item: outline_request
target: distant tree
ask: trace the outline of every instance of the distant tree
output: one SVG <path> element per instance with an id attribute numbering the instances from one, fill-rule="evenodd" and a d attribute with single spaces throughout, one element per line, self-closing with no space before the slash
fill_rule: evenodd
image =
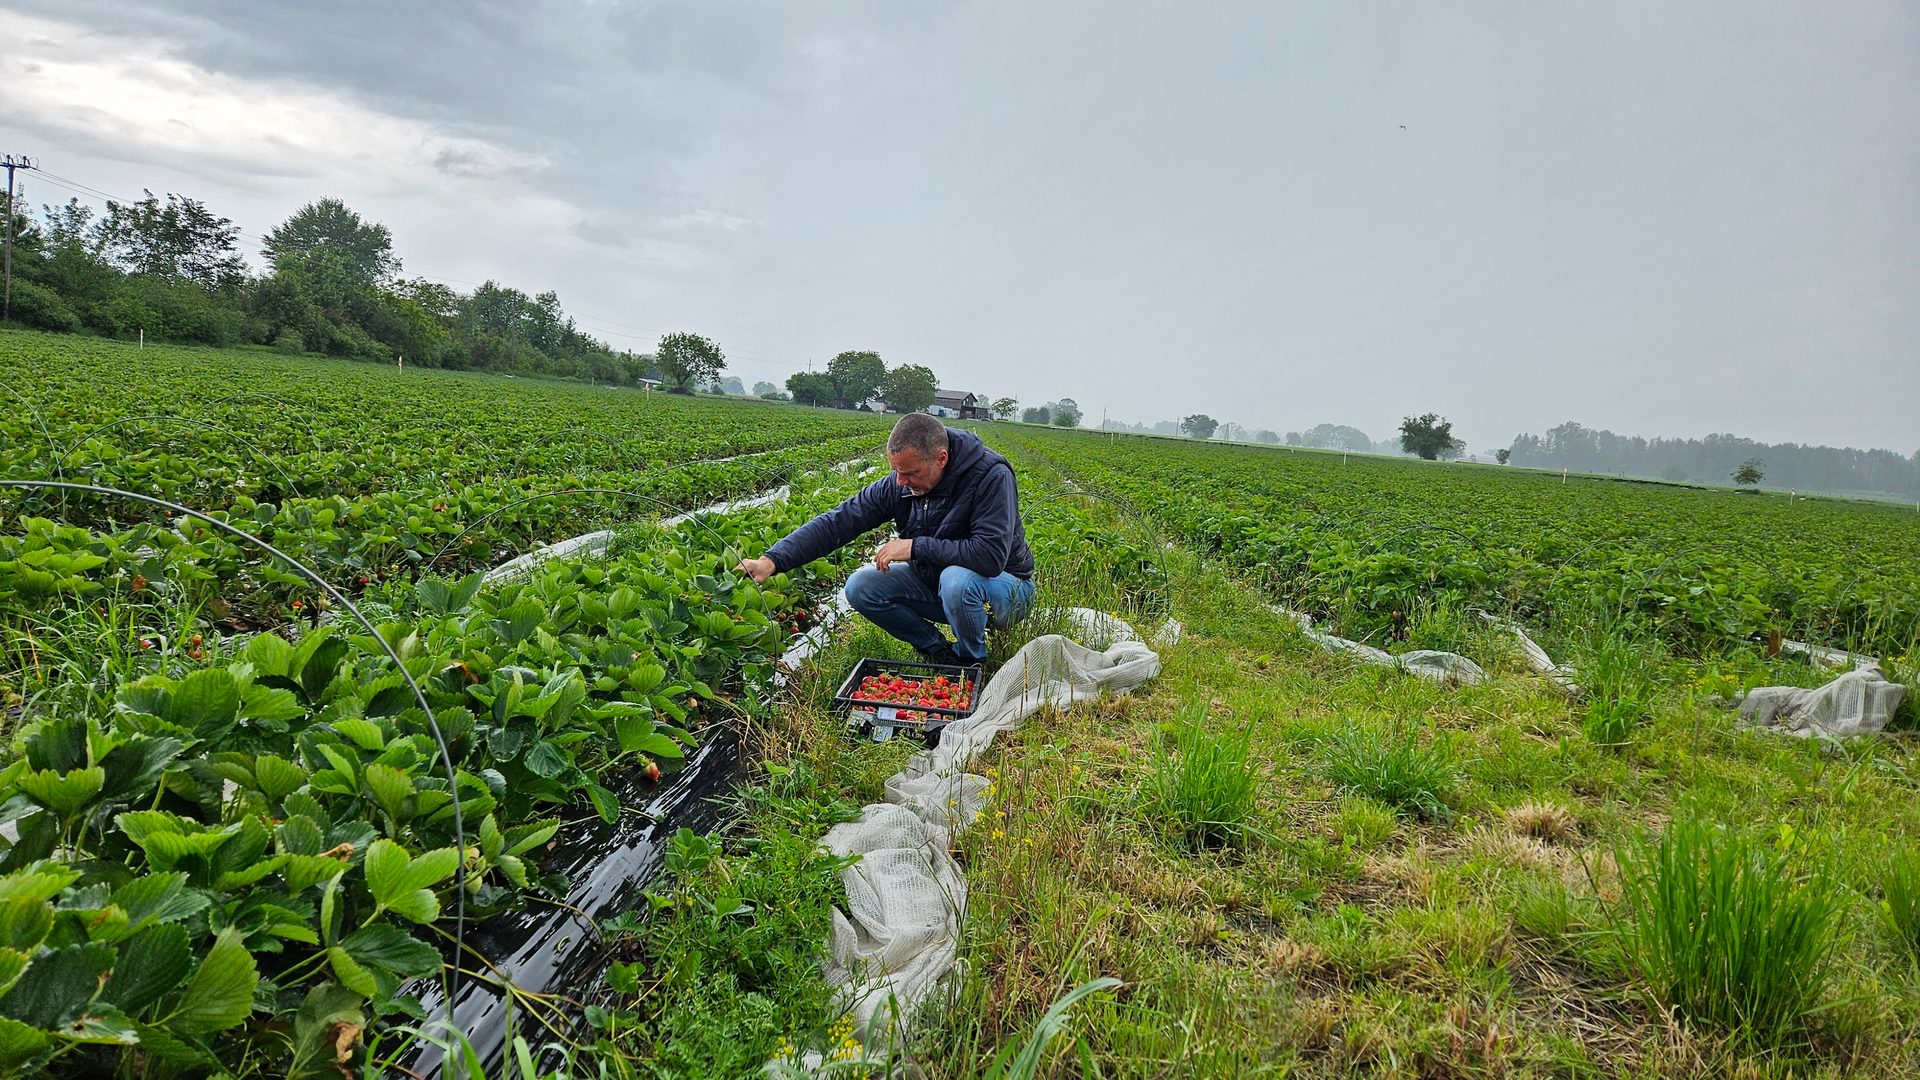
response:
<path id="1" fill-rule="evenodd" d="M 1671 483 L 1683 483 L 1689 479 L 1689 475 L 1685 469 L 1676 463 L 1668 463 L 1661 471 L 1661 478 Z"/>
<path id="2" fill-rule="evenodd" d="M 382 224 L 365 220 L 338 199 L 324 198 L 301 208 L 266 235 L 262 252 L 276 272 L 290 268 L 314 270 L 318 263 L 358 284 L 370 286 L 386 283 L 401 267 L 392 250 L 391 232 Z"/>
<path id="3" fill-rule="evenodd" d="M 741 380 L 737 377 L 731 376 L 714 380 L 711 384 L 711 392 L 717 395 L 736 396 L 745 396 L 746 390 Z"/>
<path id="4" fill-rule="evenodd" d="M 886 374 L 885 364 L 877 353 L 870 351 L 844 351 L 828 362 L 826 373 L 834 387 L 835 402 L 842 408 L 855 408 L 877 396 Z"/>
<path id="5" fill-rule="evenodd" d="M 1511 450 L 1507 448 L 1500 448 L 1495 453 L 1496 462 L 1503 466 L 1509 464 L 1511 456 Z"/>
<path id="6" fill-rule="evenodd" d="M 921 411 L 932 404 L 938 387 L 937 377 L 931 369 L 922 365 L 902 364 L 887 372 L 879 386 L 879 396 L 889 409 L 901 413 Z"/>
<path id="7" fill-rule="evenodd" d="M 1756 458 L 1751 458 L 1744 461 L 1731 475 L 1736 484 L 1744 487 L 1751 486 L 1757 486 L 1764 477 L 1763 462 Z"/>
<path id="8" fill-rule="evenodd" d="M 771 394 L 777 394 L 781 392 L 779 387 L 769 381 L 756 381 L 752 388 L 753 395 L 759 397 L 765 397 Z"/>
<path id="9" fill-rule="evenodd" d="M 1284 443 L 1291 446 L 1300 446 L 1305 445 L 1303 434 L 1297 431 L 1288 431 L 1283 437 Z"/>
<path id="10" fill-rule="evenodd" d="M 245 278 L 245 265 L 234 249 L 238 228 L 228 219 L 211 214 L 201 202 L 170 193 L 164 205 L 148 190 L 144 199 L 129 205 L 109 200 L 106 213 L 95 228 L 93 244 L 106 260 L 129 274 L 197 285 L 208 290 L 235 286 Z"/>
<path id="11" fill-rule="evenodd" d="M 1401 449 L 1427 460 L 1456 457 L 1464 450 L 1465 443 L 1452 435 L 1451 422 L 1432 412 L 1418 417 L 1405 417 L 1401 426 Z"/>
<path id="12" fill-rule="evenodd" d="M 1082 419 L 1082 412 L 1074 399 L 1064 398 L 1054 402 L 1050 402 L 1047 407 L 1051 417 L 1050 421 L 1053 425 L 1070 428 L 1078 427 Z"/>
<path id="13" fill-rule="evenodd" d="M 1013 419 L 1018 409 L 1018 400 L 1012 397 L 1002 397 L 992 401 L 990 408 L 991 414 L 994 419 L 1004 421 Z"/>
<path id="14" fill-rule="evenodd" d="M 1181 431 L 1193 438 L 1203 440 L 1210 439 L 1218 427 L 1218 421 L 1205 414 L 1194 414 L 1186 417 L 1181 421 Z"/>
<path id="15" fill-rule="evenodd" d="M 1269 429 L 1260 429 L 1254 432 L 1254 439 L 1258 442 L 1268 444 L 1278 444 L 1281 440 L 1281 436 L 1277 433 Z"/>
<path id="16" fill-rule="evenodd" d="M 810 405 L 833 405 L 837 402 L 834 381 L 825 373 L 797 372 L 786 379 L 786 386 L 794 401 Z"/>
<path id="17" fill-rule="evenodd" d="M 692 393 L 695 386 L 716 380 L 726 364 L 724 354 L 716 343 L 699 335 L 687 332 L 676 332 L 663 337 L 656 351 L 656 360 L 671 391 L 677 393 Z"/>
<path id="18" fill-rule="evenodd" d="M 1360 452 L 1370 451 L 1373 444 L 1369 436 L 1354 426 L 1322 423 L 1302 433 L 1300 445 L 1317 448 L 1338 449 Z"/>
<path id="19" fill-rule="evenodd" d="M 1052 421 L 1049 408 L 1045 406 L 1027 408 L 1022 411 L 1021 418 L 1022 422 L 1033 424 L 1048 424 Z"/>
<path id="20" fill-rule="evenodd" d="M 1775 487 L 1843 493 L 1881 493 L 1909 500 L 1920 499 L 1920 458 L 1888 450 L 1762 442 L 1728 433 L 1710 434 L 1701 438 L 1647 438 L 1588 428 L 1571 420 L 1540 434 L 1520 434 L 1512 444 L 1514 464 L 1534 468 L 1559 469 L 1632 476 L 1673 478 L 1668 473 L 1693 481 L 1729 476 L 1747 459 L 1763 460 L 1765 479 Z"/>

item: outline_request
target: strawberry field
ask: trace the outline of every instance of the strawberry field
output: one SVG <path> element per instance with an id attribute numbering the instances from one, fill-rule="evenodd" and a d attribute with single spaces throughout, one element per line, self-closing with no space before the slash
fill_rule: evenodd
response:
<path id="1" fill-rule="evenodd" d="M 1362 639 L 1384 640 L 1411 620 L 1481 608 L 1548 631 L 1618 617 L 1646 626 L 1689 652 L 1712 651 L 1773 635 L 1881 655 L 1902 655 L 1920 641 L 1920 519 L 1914 507 L 1830 499 L 1794 499 L 1559 476 L 1490 466 L 1450 465 L 1131 437 L 1088 439 L 1023 428 L 1013 439 L 1073 477 L 1143 508 L 1198 551 L 1218 558 L 1283 601 Z"/>
<path id="2" fill-rule="evenodd" d="M 756 587 L 730 568 L 860 482 L 830 467 L 873 452 L 886 424 L 869 416 L 218 351 L 158 348 L 1 334 L 0 478 L 72 485 L 0 488 L 0 676 L 11 749 L 1 774 L 0 1067 L 88 1077 L 126 1067 L 158 1076 L 251 1068 L 269 1075 L 335 1074 L 375 1026 L 426 1019 L 414 980 L 443 975 L 471 921 L 566 895 L 567 882 L 543 869 L 547 848 L 583 814 L 610 822 L 671 775 L 716 719 L 744 711 L 769 691 L 772 665 L 835 579 L 824 561 Z M 485 584 L 483 571 L 546 542 L 613 525 L 620 528 L 605 559 L 551 562 L 510 583 Z M 703 516 L 662 529 L 646 522 L 794 481 L 791 497 L 744 514 Z"/>
<path id="3" fill-rule="evenodd" d="M 821 971 L 849 865 L 817 842 L 880 793 L 911 748 L 848 737 L 848 706 L 944 716 L 967 712 L 986 680 L 931 674 L 859 621 L 783 686 L 778 662 L 861 554 L 853 549 L 754 586 L 731 567 L 872 477 L 886 416 L 228 351 L 153 348 L 0 331 L 0 865 L 0 1076 L 747 1076 L 815 1054 L 846 1075 L 878 1074 Z M 1874 653 L 1910 682 L 1920 619 L 1920 513 L 1885 505 L 1687 490 L 1531 473 L 993 425 L 982 434 L 1016 463 L 1041 597 L 1034 617 L 991 640 L 990 665 L 1041 632 L 1080 633 L 1062 607 L 1114 612 L 1144 630 L 1173 615 L 1189 629 L 1145 694 L 1043 715 L 983 764 L 991 808 L 956 843 L 971 889 L 961 989 L 909 1047 L 933 1077 L 993 1074 L 1023 1045 L 1029 1075 L 1699 1075 L 1816 1060 L 1832 1075 L 1899 1072 L 1920 999 L 1905 940 L 1920 940 L 1920 854 L 1881 850 L 1914 826 L 1911 735 L 1841 751 L 1736 731 L 1719 695 L 1770 680 L 1829 677 L 1775 654 L 1775 636 Z M 1621 875 L 1648 823 L 1764 816 L 1780 828 L 1745 838 L 1850 898 L 1827 997 L 1766 1044 L 1671 1020 L 1673 1004 L 1616 954 Z M 1322 654 L 1272 602 L 1383 648 L 1457 648 L 1486 663 L 1487 683 L 1457 688 Z M 1582 700 L 1517 661 L 1475 612 L 1517 619 L 1581 671 Z M 1073 1020 L 1053 1010 L 1063 988 L 1112 977 L 1128 985 Z M 605 550 L 488 573 L 557 541 L 602 530 Z M 725 807 L 697 781 L 725 753 Z M 785 487 L 785 497 L 682 514 Z"/>

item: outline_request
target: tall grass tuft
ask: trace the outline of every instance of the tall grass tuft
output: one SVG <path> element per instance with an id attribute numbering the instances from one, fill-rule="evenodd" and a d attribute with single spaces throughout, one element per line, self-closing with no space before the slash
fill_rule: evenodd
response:
<path id="1" fill-rule="evenodd" d="M 1761 837 L 1696 820 L 1674 820 L 1657 841 L 1646 840 L 1620 854 L 1626 889 L 1616 933 L 1626 957 L 1655 1000 L 1689 1021 L 1722 1030 L 1749 1048 L 1784 1050 L 1806 1045 L 1812 1024 L 1835 978 L 1834 960 L 1844 903 L 1842 889 L 1822 868 L 1804 869 L 1791 851 L 1781 851 Z"/>
<path id="2" fill-rule="evenodd" d="M 983 1075 L 983 1080 L 1032 1080 L 1045 1062 L 1047 1052 L 1051 1045 L 1066 1029 L 1074 1006 L 1084 999 L 1100 992 L 1123 986 L 1122 980 L 1110 977 L 1102 977 L 1083 983 L 1056 1000 L 1035 1025 L 1023 1042 L 1005 1045 Z"/>
<path id="3" fill-rule="evenodd" d="M 1391 806 L 1399 813 L 1435 820 L 1449 820 L 1453 814 L 1448 802 L 1459 781 L 1459 773 L 1450 757 L 1438 748 L 1421 746 L 1413 730 L 1404 728 L 1390 733 L 1357 725 L 1339 732 L 1323 751 L 1325 777 L 1345 792 L 1365 795 Z"/>
<path id="4" fill-rule="evenodd" d="M 1197 846 L 1217 845 L 1237 838 L 1245 832 L 1256 801 L 1257 778 L 1249 757 L 1251 727 L 1239 730 L 1216 730 L 1209 722 L 1205 704 L 1191 703 L 1182 709 L 1172 732 L 1171 746 L 1160 745 L 1144 785 L 1144 810 L 1150 819 Z"/>
<path id="5" fill-rule="evenodd" d="M 1890 929 L 1912 958 L 1920 961 L 1920 853 L 1909 849 L 1900 851 L 1889 860 L 1880 878 L 1882 896 L 1881 911 Z"/>

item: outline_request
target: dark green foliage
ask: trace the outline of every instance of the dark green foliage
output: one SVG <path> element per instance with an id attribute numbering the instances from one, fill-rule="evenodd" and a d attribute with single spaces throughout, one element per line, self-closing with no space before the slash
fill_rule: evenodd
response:
<path id="1" fill-rule="evenodd" d="M 843 408 L 854 408 L 877 397 L 887 373 L 884 362 L 877 353 L 865 350 L 852 350 L 839 353 L 828 362 L 825 374 L 833 389 L 833 403 Z"/>
<path id="2" fill-rule="evenodd" d="M 666 335 L 661 340 L 655 357 L 667 385 L 676 392 L 691 393 L 695 387 L 714 381 L 726 364 L 724 354 L 714 342 L 696 334 L 681 332 Z"/>
<path id="3" fill-rule="evenodd" d="M 832 991 L 819 976 L 834 906 L 846 903 L 839 873 L 852 862 L 821 850 L 818 839 L 829 826 L 858 815 L 858 808 L 821 787 L 804 765 L 775 768 L 768 786 L 747 793 L 749 840 L 730 852 L 720 839 L 683 830 L 670 839 L 663 877 L 646 896 L 647 917 L 624 917 L 606 927 L 616 941 L 627 940 L 632 962 L 614 964 L 607 977 L 622 1006 L 607 1018 L 604 1040 L 634 1058 L 650 1063 L 656 1076 L 746 1077 L 756 1075 L 783 1042 L 823 1045 L 838 1011 Z"/>
<path id="4" fill-rule="evenodd" d="M 889 371 L 881 383 L 879 396 L 889 409 L 896 412 L 910 412 L 922 410 L 931 405 L 938 387 L 937 378 L 931 369 L 921 365 L 902 364 Z"/>
<path id="5" fill-rule="evenodd" d="M 80 325 L 79 317 L 61 296 L 52 289 L 17 276 L 12 285 L 10 310 L 12 320 L 30 328 L 63 332 L 77 330 Z"/>
<path id="6" fill-rule="evenodd" d="M 1402 451 L 1429 460 L 1457 457 L 1465 448 L 1464 442 L 1452 436 L 1451 422 L 1432 412 L 1421 416 L 1404 418 L 1400 429 Z"/>
<path id="7" fill-rule="evenodd" d="M 269 233 L 265 251 L 272 267 L 264 277 L 250 277 L 233 248 L 238 229 L 194 200 L 170 194 L 164 203 L 150 193 L 136 204 L 111 203 L 102 215 L 76 201 L 46 210 L 44 227 L 29 229 L 16 246 L 13 320 L 29 327 L 58 331 L 84 331 L 127 339 L 220 345 L 267 343 L 288 352 L 307 350 L 356 359 L 554 376 L 630 385 L 656 371 L 650 358 L 612 349 L 579 330 L 551 291 L 532 297 L 489 280 L 465 297 L 436 282 L 395 280 L 400 266 L 386 226 L 362 218 L 335 198 L 309 204 Z"/>

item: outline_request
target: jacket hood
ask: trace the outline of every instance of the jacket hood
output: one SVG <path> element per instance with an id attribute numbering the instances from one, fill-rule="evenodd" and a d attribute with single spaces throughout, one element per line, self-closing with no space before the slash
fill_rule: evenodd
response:
<path id="1" fill-rule="evenodd" d="M 969 431 L 948 428 L 949 460 L 940 481 L 932 491 L 952 490 L 950 486 L 965 484 L 972 475 L 1005 460 L 1001 455 L 987 448 L 978 436 Z"/>

